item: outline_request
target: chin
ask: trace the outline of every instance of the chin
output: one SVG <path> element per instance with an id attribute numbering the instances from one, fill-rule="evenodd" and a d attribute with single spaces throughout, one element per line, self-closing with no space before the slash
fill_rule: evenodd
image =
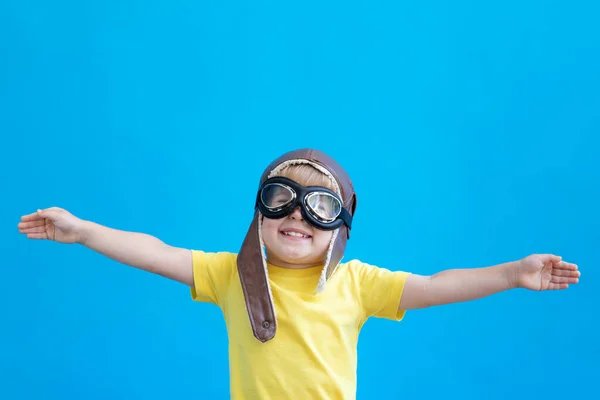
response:
<path id="1" fill-rule="evenodd" d="M 313 253 L 310 249 L 292 248 L 288 246 L 267 246 L 267 252 L 270 256 L 271 259 L 280 261 L 287 264 L 310 264 L 318 262 L 318 257 L 315 257 Z"/>
<path id="2" fill-rule="evenodd" d="M 310 252 L 304 251 L 299 251 L 296 249 L 279 249 L 278 251 L 276 250 L 273 252 L 277 257 L 283 261 L 288 262 L 304 262 L 313 258 Z"/>

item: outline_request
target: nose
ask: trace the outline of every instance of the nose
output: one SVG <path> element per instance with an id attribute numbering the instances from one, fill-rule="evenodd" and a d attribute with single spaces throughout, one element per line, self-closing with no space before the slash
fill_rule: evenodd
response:
<path id="1" fill-rule="evenodd" d="M 300 207 L 296 207 L 290 215 L 290 218 L 302 221 L 303 219 L 303 217 L 301 213 Z"/>

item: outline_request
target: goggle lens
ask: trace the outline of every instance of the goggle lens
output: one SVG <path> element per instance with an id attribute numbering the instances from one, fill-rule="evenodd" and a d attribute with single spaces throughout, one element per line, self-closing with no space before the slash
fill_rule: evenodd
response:
<path id="1" fill-rule="evenodd" d="M 314 192 L 307 195 L 305 200 L 307 207 L 312 214 L 319 219 L 325 222 L 332 222 L 339 216 L 342 206 L 338 199 L 330 194 L 325 192 Z"/>
<path id="2" fill-rule="evenodd" d="M 261 192 L 261 200 L 264 206 L 272 210 L 277 210 L 283 208 L 292 202 L 295 198 L 295 194 L 293 190 L 289 187 L 282 184 L 277 183 L 273 183 L 265 186 Z"/>

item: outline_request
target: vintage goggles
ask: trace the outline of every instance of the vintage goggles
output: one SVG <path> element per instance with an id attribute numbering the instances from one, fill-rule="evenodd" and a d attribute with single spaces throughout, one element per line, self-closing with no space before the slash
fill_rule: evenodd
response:
<path id="1" fill-rule="evenodd" d="M 268 219 L 279 219 L 289 215 L 299 206 L 301 213 L 306 222 L 320 230 L 334 230 L 345 224 L 350 230 L 352 221 L 352 217 L 347 210 L 343 207 L 343 203 L 336 193 L 324 187 L 316 186 L 305 187 L 285 177 L 275 177 L 267 180 L 259 190 L 257 198 L 257 206 L 262 214 Z"/>

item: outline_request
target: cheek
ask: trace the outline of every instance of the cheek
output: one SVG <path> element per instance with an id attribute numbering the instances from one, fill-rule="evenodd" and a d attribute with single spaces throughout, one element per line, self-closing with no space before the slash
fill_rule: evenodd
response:
<path id="1" fill-rule="evenodd" d="M 261 228 L 263 240 L 265 245 L 269 246 L 273 244 L 277 239 L 279 229 L 280 221 L 272 220 L 265 218 L 262 223 L 262 227 Z"/>
<path id="2" fill-rule="evenodd" d="M 333 235 L 333 232 L 329 231 L 319 231 L 314 235 L 313 240 L 314 238 L 314 243 L 319 250 L 323 251 L 328 249 L 331 240 Z"/>

